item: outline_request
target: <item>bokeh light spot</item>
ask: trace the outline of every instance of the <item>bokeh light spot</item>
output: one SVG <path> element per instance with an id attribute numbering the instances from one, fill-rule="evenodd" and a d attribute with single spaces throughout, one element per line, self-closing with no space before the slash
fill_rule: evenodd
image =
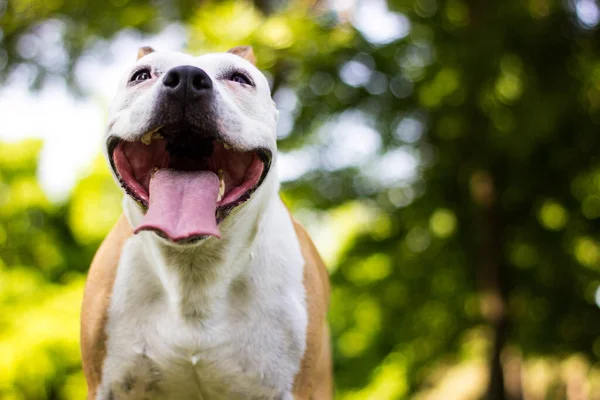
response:
<path id="1" fill-rule="evenodd" d="M 347 84 L 351 86 L 356 87 L 362 86 L 369 82 L 372 71 L 368 66 L 361 62 L 356 60 L 351 60 L 343 65 L 340 70 L 340 76 L 343 81 Z"/>
<path id="2" fill-rule="evenodd" d="M 577 17 L 583 26 L 587 28 L 591 28 L 597 25 L 600 20 L 600 11 L 597 4 L 595 0 L 576 0 L 575 5 L 575 9 Z"/>
<path id="3" fill-rule="evenodd" d="M 548 200 L 542 206 L 538 214 L 538 218 L 542 225 L 549 230 L 553 230 L 557 231 L 563 228 L 566 224 L 568 220 L 568 213 L 566 209 L 560 204 L 556 201 Z"/>
<path id="4" fill-rule="evenodd" d="M 587 236 L 583 236 L 576 239 L 574 243 L 574 250 L 575 256 L 579 263 L 585 266 L 595 269 L 600 269 L 600 247 L 597 241 Z"/>
<path id="5" fill-rule="evenodd" d="M 423 228 L 419 227 L 415 227 L 409 231 L 406 237 L 405 242 L 409 250 L 416 253 L 420 253 L 426 250 L 429 246 L 431 240 L 427 230 Z"/>
<path id="6" fill-rule="evenodd" d="M 600 286 L 597 287 L 595 294 L 595 301 L 596 305 L 600 308 Z"/>
<path id="7" fill-rule="evenodd" d="M 437 209 L 431 216 L 429 222 L 429 227 L 432 233 L 436 236 L 442 238 L 446 238 L 452 235 L 456 229 L 457 223 L 457 219 L 455 215 L 451 210 L 447 209 Z"/>
<path id="8" fill-rule="evenodd" d="M 445 15 L 448 21 L 452 24 L 457 27 L 462 27 L 466 26 L 469 22 L 469 9 L 466 3 L 460 0 L 449 0 L 446 5 L 445 11 Z"/>
<path id="9" fill-rule="evenodd" d="M 518 243 L 510 247 L 510 261 L 515 265 L 520 268 L 527 268 L 531 267 L 537 263 L 539 259 L 538 253 L 535 248 L 527 244 L 523 243 Z"/>

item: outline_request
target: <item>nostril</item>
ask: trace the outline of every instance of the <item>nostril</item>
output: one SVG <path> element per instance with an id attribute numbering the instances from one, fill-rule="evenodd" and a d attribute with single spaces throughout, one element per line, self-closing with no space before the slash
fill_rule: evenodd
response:
<path id="1" fill-rule="evenodd" d="M 192 85 L 194 89 L 199 90 L 205 89 L 209 89 L 212 87 L 212 83 L 209 77 L 204 73 L 197 73 L 199 74 L 195 74 L 192 80 Z"/>
<path id="2" fill-rule="evenodd" d="M 170 70 L 167 74 L 163 80 L 163 85 L 168 87 L 173 88 L 177 87 L 180 81 L 180 76 L 178 72 L 174 70 Z"/>
<path id="3" fill-rule="evenodd" d="M 185 96 L 186 93 L 196 95 L 210 92 L 213 88 L 212 80 L 206 72 L 199 68 L 194 66 L 185 65 L 173 68 L 167 71 L 164 76 L 162 82 L 163 86 L 167 92 L 175 93 L 179 96 Z"/>

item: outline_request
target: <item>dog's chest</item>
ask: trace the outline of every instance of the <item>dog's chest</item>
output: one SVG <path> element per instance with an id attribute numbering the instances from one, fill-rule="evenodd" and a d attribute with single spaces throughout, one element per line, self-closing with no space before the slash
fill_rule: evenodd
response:
<path id="1" fill-rule="evenodd" d="M 105 362 L 106 384 L 106 399 L 118 399 L 284 399 L 284 394 L 296 368 L 300 343 L 289 340 L 292 334 L 279 327 L 271 326 L 268 333 L 265 326 L 261 327 L 250 324 L 235 324 L 223 323 L 206 330 L 180 325 L 167 317 L 164 321 L 150 321 L 146 324 L 131 325 L 129 332 L 123 332 L 117 340 L 109 340 L 108 353 Z M 290 351 L 297 356 L 289 357 Z M 267 340 L 257 340 L 261 336 Z"/>
<path id="2" fill-rule="evenodd" d="M 246 298 L 223 300 L 220 311 L 208 319 L 185 319 L 178 314 L 150 277 L 135 273 L 119 274 L 114 286 L 119 296 L 113 297 L 107 324 L 107 352 L 104 363 L 102 384 L 98 394 L 99 400 L 200 399 L 212 400 L 229 399 L 288 399 L 305 349 L 306 310 L 301 286 L 286 284 L 286 290 L 270 298 L 250 296 Z"/>

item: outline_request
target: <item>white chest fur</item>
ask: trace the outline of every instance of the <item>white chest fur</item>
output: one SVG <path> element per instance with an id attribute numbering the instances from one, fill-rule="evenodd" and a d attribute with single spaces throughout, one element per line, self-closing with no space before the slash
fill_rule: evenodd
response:
<path id="1" fill-rule="evenodd" d="M 307 318 L 304 287 L 302 283 L 304 263 L 290 217 L 278 198 L 264 215 L 258 229 L 240 232 L 235 241 L 229 243 L 213 239 L 215 248 L 208 252 L 181 255 L 166 247 L 155 246 L 156 239 L 147 231 L 129 239 L 121 257 L 108 313 L 106 355 L 103 367 L 102 383 L 97 396 L 99 400 L 182 399 L 291 399 L 291 389 L 305 349 Z M 244 223 L 243 218 L 236 218 L 237 223 Z"/>

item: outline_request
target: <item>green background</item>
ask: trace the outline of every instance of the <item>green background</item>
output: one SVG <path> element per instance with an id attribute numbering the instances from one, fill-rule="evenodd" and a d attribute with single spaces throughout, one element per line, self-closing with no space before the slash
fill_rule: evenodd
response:
<path id="1" fill-rule="evenodd" d="M 333 286 L 329 318 L 333 337 L 337 399 L 600 399 L 600 235 L 600 30 L 576 16 L 582 1 L 536 0 L 389 0 L 389 8 L 411 24 L 407 36 L 387 43 L 372 43 L 341 13 L 332 12 L 325 1 L 168 1 L 0 0 L 0 80 L 25 63 L 34 71 L 33 92 L 57 76 L 66 79 L 75 95 L 86 96 L 72 76 L 79 57 L 93 46 L 100 48 L 123 28 L 152 33 L 177 20 L 189 33 L 188 51 L 195 54 L 253 44 L 260 68 L 269 73 L 277 100 L 292 95 L 296 102 L 281 112 L 293 129 L 278 142 L 281 152 L 310 158 L 310 169 L 282 187 L 284 200 L 311 232 L 328 265 Z M 0 399 L 82 399 L 86 394 L 78 347 L 78 319 L 85 274 L 96 248 L 119 215 L 121 194 L 99 154 L 64 202 L 50 201 L 35 178 L 41 142 L 33 140 L 0 144 Z M 65 22 L 63 43 L 68 55 L 67 67 L 57 72 L 34 56 L 19 53 L 18 41 L 50 17 Z M 351 140 L 353 149 L 376 132 L 376 153 L 354 163 L 350 153 L 329 151 L 333 144 Z M 412 173 L 400 178 L 389 172 L 401 167 L 399 159 L 413 162 Z M 343 121 L 357 121 L 370 132 L 352 131 Z"/>

